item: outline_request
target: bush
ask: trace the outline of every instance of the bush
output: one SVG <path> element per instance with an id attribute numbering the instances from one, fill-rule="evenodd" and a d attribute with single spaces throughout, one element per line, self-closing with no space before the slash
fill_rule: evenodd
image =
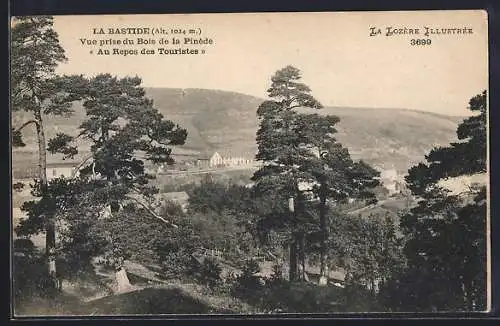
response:
<path id="1" fill-rule="evenodd" d="M 47 275 L 47 271 L 46 256 L 34 252 L 33 254 L 21 256 L 15 255 L 13 258 L 13 272 L 14 298 L 16 303 L 19 303 L 22 299 L 37 297 L 53 297 L 59 293 L 58 283 L 55 287 L 54 284 L 55 278 Z"/>
<path id="2" fill-rule="evenodd" d="M 277 263 L 273 265 L 273 273 L 266 281 L 266 285 L 271 286 L 269 287 L 274 287 L 283 285 L 285 281 L 282 264 Z"/>
<path id="3" fill-rule="evenodd" d="M 184 250 L 180 250 L 162 254 L 160 258 L 161 268 L 161 275 L 157 276 L 164 279 L 174 279 L 182 281 L 186 281 L 192 277 L 195 274 L 196 270 L 190 253 Z"/>
<path id="4" fill-rule="evenodd" d="M 250 298 L 255 296 L 259 291 L 263 289 L 263 285 L 260 277 L 254 274 L 259 273 L 260 269 L 258 264 L 255 260 L 251 259 L 246 261 L 242 271 L 242 274 L 237 277 L 233 289 L 233 294 L 239 297 Z"/>
<path id="5" fill-rule="evenodd" d="M 200 269 L 198 273 L 198 278 L 203 284 L 208 286 L 213 289 L 222 282 L 221 275 L 222 269 L 220 266 L 214 259 L 206 258 L 203 262 Z"/>
<path id="6" fill-rule="evenodd" d="M 383 311 L 384 309 L 375 296 L 368 290 L 363 286 L 352 282 L 348 282 L 342 290 L 342 308 L 344 312 L 355 312 L 378 311 Z"/>

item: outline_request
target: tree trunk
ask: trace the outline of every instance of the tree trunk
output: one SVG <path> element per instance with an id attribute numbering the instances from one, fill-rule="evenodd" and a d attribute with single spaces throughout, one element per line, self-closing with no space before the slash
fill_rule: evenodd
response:
<path id="1" fill-rule="evenodd" d="M 115 287 L 114 289 L 115 293 L 121 293 L 126 291 L 131 288 L 131 285 L 129 280 L 127 274 L 125 267 L 120 267 L 115 273 Z"/>
<path id="2" fill-rule="evenodd" d="M 300 232 L 298 235 L 299 249 L 300 272 L 299 278 L 304 281 L 307 281 L 307 278 L 305 266 L 305 236 L 304 232 Z"/>
<path id="3" fill-rule="evenodd" d="M 320 206 L 319 210 L 320 228 L 322 235 L 321 239 L 320 252 L 320 268 L 319 285 L 326 285 L 328 282 L 328 249 L 329 231 L 329 227 L 328 218 L 326 212 L 326 184 L 322 183 L 320 191 Z"/>
<path id="4" fill-rule="evenodd" d="M 291 238 L 290 244 L 289 263 L 289 280 L 292 281 L 296 281 L 297 279 L 298 273 L 297 254 L 297 241 L 295 233 L 292 233 Z"/>
<path id="5" fill-rule="evenodd" d="M 295 230 L 292 229 L 290 241 L 289 260 L 289 280 L 294 282 L 297 278 L 298 271 L 297 256 L 297 239 L 296 235 Z M 293 197 L 290 197 L 288 201 L 288 206 L 291 220 L 294 221 L 295 219 L 295 201 Z"/>
<path id="6" fill-rule="evenodd" d="M 48 270 L 48 274 L 52 281 L 54 289 L 57 289 L 59 282 L 57 278 L 56 267 L 56 257 L 55 253 L 56 241 L 56 228 L 54 218 L 53 216 L 47 216 L 46 235 L 46 250 Z M 41 113 L 39 111 L 34 113 L 34 117 L 36 122 L 36 127 L 38 147 L 38 176 L 43 189 L 46 187 L 48 183 L 46 169 L 47 158 L 46 149 L 46 142 Z"/>

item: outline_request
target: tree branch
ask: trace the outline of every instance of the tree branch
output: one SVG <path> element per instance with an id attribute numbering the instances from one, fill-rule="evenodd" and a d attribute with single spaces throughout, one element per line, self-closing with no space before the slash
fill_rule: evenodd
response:
<path id="1" fill-rule="evenodd" d="M 89 159 L 93 158 L 93 155 L 92 154 L 90 155 L 83 160 L 76 168 L 73 172 L 72 174 L 72 178 L 75 178 L 77 173 Z"/>
<path id="2" fill-rule="evenodd" d="M 30 120 L 26 122 L 16 129 L 14 130 L 16 131 L 20 131 L 24 128 L 30 124 L 34 124 L 38 126 L 38 122 L 35 120 Z"/>
<path id="3" fill-rule="evenodd" d="M 150 207 L 139 200 L 133 197 L 129 196 L 127 196 L 127 198 L 132 200 L 139 204 L 140 205 L 150 214 L 154 217 L 160 220 L 165 223 L 171 227 L 176 228 L 178 228 L 179 227 L 175 224 L 167 220 L 155 213 Z"/>

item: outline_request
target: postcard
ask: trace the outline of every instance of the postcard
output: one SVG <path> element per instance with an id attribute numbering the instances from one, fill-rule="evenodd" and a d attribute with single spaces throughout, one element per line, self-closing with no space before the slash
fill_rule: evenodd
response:
<path id="1" fill-rule="evenodd" d="M 12 317 L 111 316 L 290 315 L 295 314 L 397 313 L 488 312 L 491 308 L 490 218 L 489 214 L 488 17 L 484 10 L 444 10 L 440 11 L 407 11 L 27 16 L 12 17 L 10 29 L 12 184 Z"/>

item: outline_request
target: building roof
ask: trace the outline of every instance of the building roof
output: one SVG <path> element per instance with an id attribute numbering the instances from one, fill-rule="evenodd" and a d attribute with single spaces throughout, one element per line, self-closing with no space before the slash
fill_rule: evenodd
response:
<path id="1" fill-rule="evenodd" d="M 46 168 L 70 168 L 78 166 L 81 163 L 77 162 L 58 162 L 56 163 L 47 163 Z"/>
<path id="2" fill-rule="evenodd" d="M 254 159 L 255 157 L 255 152 L 251 151 L 228 150 L 219 150 L 221 151 L 216 151 L 224 158 L 235 158 L 239 157 L 249 159 Z"/>

